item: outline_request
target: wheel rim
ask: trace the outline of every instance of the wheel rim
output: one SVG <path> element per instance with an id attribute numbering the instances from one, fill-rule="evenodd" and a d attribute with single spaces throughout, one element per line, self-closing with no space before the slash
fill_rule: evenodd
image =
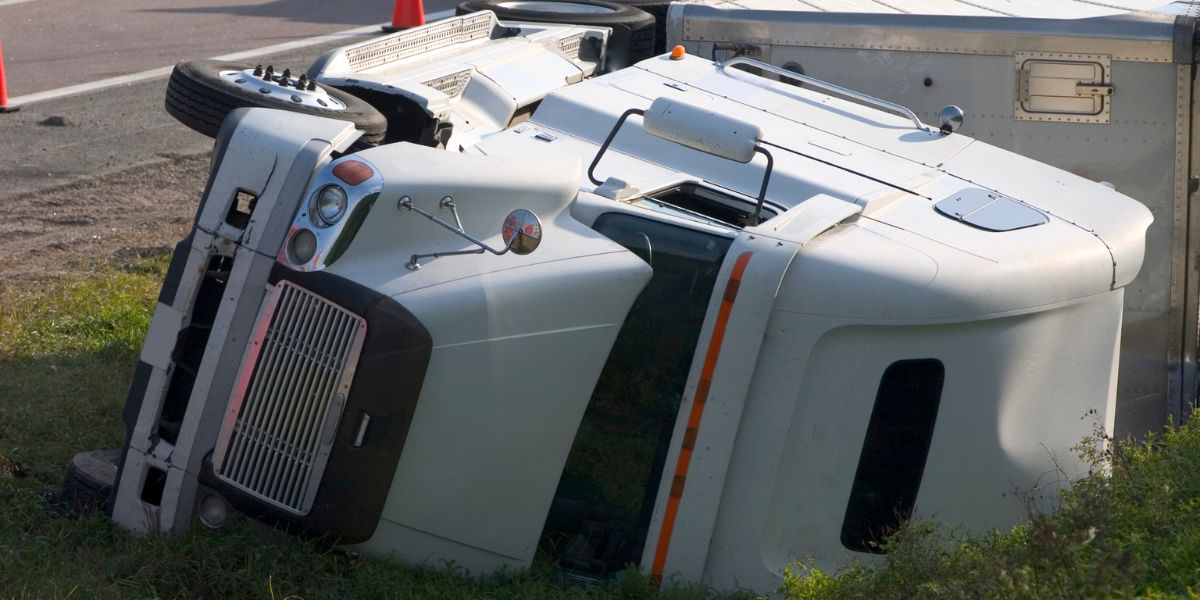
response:
<path id="1" fill-rule="evenodd" d="M 606 14 L 615 12 L 612 8 L 602 6 L 570 2 L 548 2 L 533 0 L 511 0 L 495 4 L 504 9 L 551 13 L 592 14 Z"/>
<path id="2" fill-rule="evenodd" d="M 272 74 L 268 80 L 265 75 L 255 76 L 253 68 L 240 71 L 223 71 L 219 73 L 220 78 L 231 85 L 245 89 L 274 100 L 282 104 L 300 105 L 315 108 L 340 111 L 347 108 L 345 103 L 330 95 L 318 85 L 314 90 L 298 89 L 299 80 L 294 78 L 285 78 L 281 75 Z"/>

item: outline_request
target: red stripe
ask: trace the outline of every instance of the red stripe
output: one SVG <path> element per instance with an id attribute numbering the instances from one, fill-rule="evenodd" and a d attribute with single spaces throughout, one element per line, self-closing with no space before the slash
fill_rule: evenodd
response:
<path id="1" fill-rule="evenodd" d="M 701 377 L 688 419 L 688 428 L 697 432 L 706 402 L 716 364 L 719 356 L 732 306 L 739 290 L 741 280 L 752 253 L 743 253 L 736 261 L 719 310 L 701 374 Z M 692 453 L 692 448 L 686 442 L 681 449 L 677 463 L 672 491 L 668 499 L 651 572 L 651 582 L 656 587 L 661 584 L 662 574 Z M 691 437 L 694 445 L 694 435 L 684 436 Z"/>

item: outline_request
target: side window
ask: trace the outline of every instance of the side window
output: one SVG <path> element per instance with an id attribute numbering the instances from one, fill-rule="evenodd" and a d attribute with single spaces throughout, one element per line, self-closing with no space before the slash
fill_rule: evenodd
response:
<path id="1" fill-rule="evenodd" d="M 571 449 L 543 531 L 539 550 L 557 563 L 566 577 L 584 582 L 602 580 L 622 570 L 627 563 L 639 563 L 683 391 L 716 278 L 734 237 L 728 237 L 619 213 L 600 215 L 593 228 L 636 254 L 653 267 L 653 277 L 630 310 L 606 362 Z"/>
<path id="2" fill-rule="evenodd" d="M 938 359 L 918 359 L 893 362 L 884 372 L 870 419 L 841 531 L 841 542 L 847 549 L 880 554 L 881 548 L 870 543 L 881 541 L 911 515 L 923 474 L 934 429 L 944 381 L 944 364 Z"/>
<path id="3" fill-rule="evenodd" d="M 648 193 L 629 202 L 632 205 L 713 226 L 741 228 L 745 226 L 750 215 L 754 212 L 756 203 L 716 189 L 689 182 Z M 769 220 L 777 215 L 776 209 L 769 204 L 762 208 L 762 220 Z"/>

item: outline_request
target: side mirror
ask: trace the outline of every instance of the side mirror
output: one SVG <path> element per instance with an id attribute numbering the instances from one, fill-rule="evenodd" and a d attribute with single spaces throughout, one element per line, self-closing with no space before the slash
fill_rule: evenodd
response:
<path id="1" fill-rule="evenodd" d="M 940 129 L 941 135 L 947 135 L 958 129 L 963 125 L 964 119 L 964 112 L 959 107 L 952 105 L 948 105 L 939 111 Z"/>
<path id="2" fill-rule="evenodd" d="M 699 151 L 744 164 L 751 161 L 755 153 L 763 154 L 767 162 L 754 213 L 747 219 L 747 226 L 757 226 L 761 220 L 761 213 L 773 166 L 773 156 L 759 144 L 763 132 L 758 125 L 711 111 L 702 107 L 681 102 L 665 97 L 660 97 L 654 101 L 648 110 L 629 109 L 621 115 L 596 154 L 588 170 L 588 179 L 597 186 L 605 185 L 594 174 L 596 167 L 626 120 L 631 115 L 642 116 L 644 132 L 654 136 Z"/>
<path id="3" fill-rule="evenodd" d="M 415 212 L 468 240 L 479 248 L 472 250 L 452 251 L 423 254 L 413 254 L 405 267 L 414 271 L 421 269 L 419 260 L 423 258 L 470 254 L 482 254 L 486 251 L 496 255 L 502 255 L 510 251 L 518 255 L 525 255 L 531 253 L 539 246 L 542 236 L 541 220 L 531 211 L 524 209 L 517 209 L 508 215 L 502 225 L 502 237 L 506 246 L 499 250 L 490 247 L 464 231 L 453 199 L 447 195 L 439 203 L 439 209 L 453 213 L 456 225 L 452 225 L 413 205 L 412 200 L 406 195 L 398 200 L 397 208 L 402 212 Z"/>
<path id="4" fill-rule="evenodd" d="M 517 209 L 508 215 L 502 225 L 502 236 L 507 249 L 518 255 L 526 255 L 536 250 L 542 237 L 542 230 L 539 218 L 531 211 L 524 209 Z"/>
<path id="5" fill-rule="evenodd" d="M 665 97 L 660 97 L 645 111 L 643 125 L 645 131 L 653 136 L 679 144 L 689 148 L 741 163 L 749 163 L 753 158 L 759 141 L 762 137 L 762 130 L 758 125 L 715 112 L 702 107 L 685 103 Z"/>

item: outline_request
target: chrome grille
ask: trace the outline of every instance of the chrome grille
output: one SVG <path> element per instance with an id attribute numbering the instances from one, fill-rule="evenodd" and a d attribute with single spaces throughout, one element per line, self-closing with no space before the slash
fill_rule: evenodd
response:
<path id="1" fill-rule="evenodd" d="M 252 494 L 298 514 L 305 514 L 311 508 L 330 450 L 367 326 L 363 319 L 287 281 L 277 285 L 263 313 L 227 413 L 213 462 L 220 478 Z"/>
<path id="2" fill-rule="evenodd" d="M 494 16 L 490 11 L 474 13 L 426 27 L 387 37 L 382 40 L 347 50 L 345 54 L 352 70 L 358 72 L 392 62 L 406 59 L 453 45 L 490 37 Z"/>

